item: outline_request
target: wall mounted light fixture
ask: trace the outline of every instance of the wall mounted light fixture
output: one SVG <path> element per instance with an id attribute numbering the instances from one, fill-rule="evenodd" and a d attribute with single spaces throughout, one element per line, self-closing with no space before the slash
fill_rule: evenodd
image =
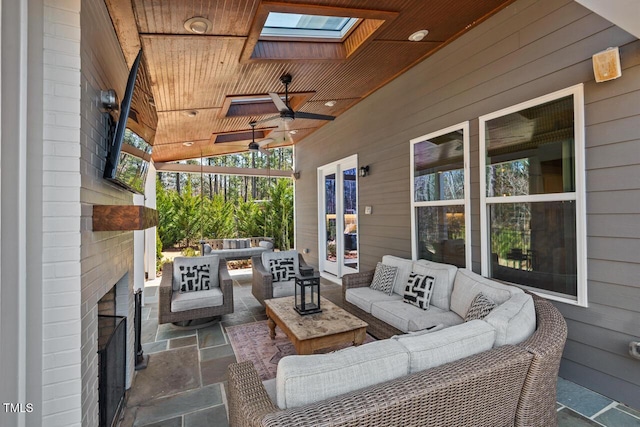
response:
<path id="1" fill-rule="evenodd" d="M 119 108 L 117 95 L 114 89 L 107 89 L 109 90 L 104 90 L 100 92 L 100 103 L 102 110 L 106 112 L 111 111 L 117 111 Z"/>
<path id="2" fill-rule="evenodd" d="M 368 175 L 369 173 L 369 165 L 367 165 L 359 168 L 359 175 L 360 177 L 364 177 Z"/>

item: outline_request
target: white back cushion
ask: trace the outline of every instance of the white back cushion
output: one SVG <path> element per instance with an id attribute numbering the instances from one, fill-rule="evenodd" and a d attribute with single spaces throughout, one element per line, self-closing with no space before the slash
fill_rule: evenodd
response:
<path id="1" fill-rule="evenodd" d="M 393 292 L 398 295 L 403 296 L 406 285 L 410 274 L 412 270 L 413 261 L 394 256 L 388 255 L 382 256 L 382 263 L 388 265 L 394 266 L 398 268 L 398 270 L 394 281 Z"/>
<path id="2" fill-rule="evenodd" d="M 175 257 L 173 263 L 173 270 L 172 291 L 179 291 L 184 278 L 190 275 L 197 274 L 196 271 L 199 266 L 208 266 L 209 272 L 208 274 L 209 288 L 219 287 L 218 277 L 219 259 L 218 255 L 205 255 L 207 256 L 187 257 Z"/>
<path id="3" fill-rule="evenodd" d="M 404 347 L 395 340 L 382 340 L 356 347 L 352 347 L 332 353 L 297 356 L 289 356 L 282 358 L 278 364 L 276 380 L 277 398 L 277 404 L 281 409 L 297 407 L 320 401 L 352 391 L 397 378 L 408 374 L 409 364 L 409 357 Z"/>
<path id="4" fill-rule="evenodd" d="M 433 262 L 425 260 L 418 260 L 413 262 L 412 267 L 414 272 L 420 274 L 427 275 L 435 278 L 436 282 L 433 289 L 430 304 L 444 310 L 450 310 L 450 305 L 451 295 L 455 278 L 458 268 L 452 265 Z"/>
<path id="5" fill-rule="evenodd" d="M 496 330 L 496 339 L 494 347 L 498 347 L 507 344 L 518 344 L 531 336 L 535 330 L 536 324 L 536 318 L 535 309 L 532 297 L 525 293 L 520 293 L 512 295 L 510 299 L 492 310 L 483 320 L 493 326 Z"/>
<path id="6" fill-rule="evenodd" d="M 519 293 L 524 293 L 521 289 L 514 286 L 506 285 L 486 278 L 467 269 L 458 269 L 455 279 L 451 299 L 451 305 L 450 309 L 463 318 L 465 318 L 473 300 L 477 294 L 482 293 L 497 304 L 499 305 L 505 302 L 513 295 Z"/>

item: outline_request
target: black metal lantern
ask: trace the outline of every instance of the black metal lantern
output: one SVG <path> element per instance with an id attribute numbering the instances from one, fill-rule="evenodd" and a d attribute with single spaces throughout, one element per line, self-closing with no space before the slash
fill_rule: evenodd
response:
<path id="1" fill-rule="evenodd" d="M 314 271 L 312 275 L 307 275 L 297 274 L 295 278 L 295 309 L 299 314 L 304 315 L 322 312 L 320 305 L 320 277 L 318 273 Z"/>

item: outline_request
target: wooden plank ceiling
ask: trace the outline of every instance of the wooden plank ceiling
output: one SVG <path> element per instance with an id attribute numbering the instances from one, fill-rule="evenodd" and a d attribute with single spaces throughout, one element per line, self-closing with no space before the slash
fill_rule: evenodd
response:
<path id="1" fill-rule="evenodd" d="M 158 115 L 157 131 L 153 149 L 153 161 L 163 162 L 246 151 L 250 139 L 220 143 L 215 142 L 219 134 L 250 131 L 249 121 L 271 117 L 273 113 L 243 116 L 228 114 L 229 97 L 263 96 L 270 92 L 284 92 L 279 77 L 287 72 L 293 76 L 290 92 L 305 93 L 305 101 L 297 110 L 338 116 L 368 95 L 489 16 L 509 4 L 513 0 L 429 0 L 290 0 L 277 3 L 257 0 L 105 0 L 129 66 L 141 46 Z M 284 7 L 290 5 L 322 6 L 390 12 L 393 18 L 381 26 L 353 53 L 341 59 L 241 60 L 243 50 L 249 38 L 256 15 L 265 8 Z M 294 144 L 329 122 L 298 119 L 287 123 L 277 120 L 259 124 L 265 135 L 276 140 L 265 148 Z M 213 24 L 204 35 L 193 34 L 185 29 L 184 22 L 192 17 L 205 17 Z M 423 41 L 413 42 L 407 39 L 414 31 L 428 29 L 429 33 Z M 310 45 L 290 43 L 279 47 L 279 55 L 284 51 Z M 336 101 L 331 108 L 324 104 L 328 101 Z"/>

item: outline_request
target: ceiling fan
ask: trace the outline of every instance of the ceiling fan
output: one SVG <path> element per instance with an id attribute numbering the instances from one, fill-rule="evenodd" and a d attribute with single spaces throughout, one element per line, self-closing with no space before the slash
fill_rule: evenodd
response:
<path id="1" fill-rule="evenodd" d="M 268 94 L 279 111 L 279 115 L 270 117 L 256 122 L 259 123 L 270 121 L 279 118 L 285 122 L 290 122 L 297 118 L 305 119 L 322 120 L 330 121 L 335 119 L 335 116 L 298 111 L 293 111 L 289 103 L 289 98 L 288 85 L 292 82 L 292 77 L 290 74 L 286 74 L 280 77 L 280 81 L 285 85 L 285 97 L 284 102 L 282 99 L 277 93 L 273 92 L 268 93 Z"/>
<path id="2" fill-rule="evenodd" d="M 252 129 L 252 140 L 248 146 L 249 151 L 259 152 L 268 156 L 269 153 L 263 146 L 270 143 L 276 141 L 272 138 L 268 138 L 260 141 L 255 141 L 255 127 L 257 123 L 256 121 L 252 121 L 249 123 Z"/>

